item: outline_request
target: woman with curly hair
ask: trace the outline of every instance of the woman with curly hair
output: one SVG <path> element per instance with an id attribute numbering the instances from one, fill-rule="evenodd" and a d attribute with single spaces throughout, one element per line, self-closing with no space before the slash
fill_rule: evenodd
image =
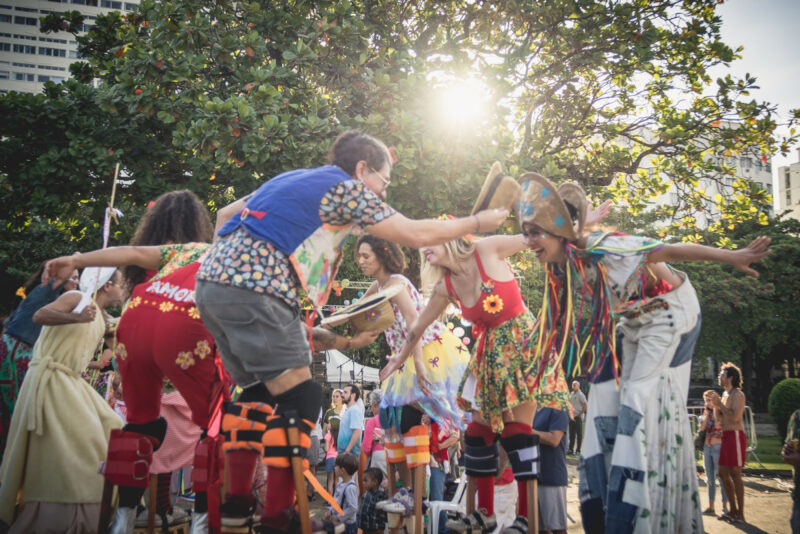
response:
<path id="1" fill-rule="evenodd" d="M 390 506 L 386 511 L 407 511 L 399 499 L 409 506 L 413 500 L 410 495 L 411 481 L 409 469 L 429 464 L 429 447 L 428 426 L 422 424 L 422 414 L 427 414 L 445 428 L 462 427 L 463 413 L 458 409 L 456 399 L 458 377 L 463 374 L 468 358 L 468 351 L 457 337 L 439 321 L 435 321 L 422 333 L 422 343 L 415 345 L 413 360 L 406 363 L 401 370 L 388 376 L 381 386 L 384 394 L 380 404 L 380 426 L 386 430 L 386 453 L 388 462 L 398 467 L 404 487 L 394 498 L 398 507 Z M 406 267 L 404 254 L 398 245 L 375 236 L 362 235 L 356 244 L 356 257 L 360 268 L 364 274 L 375 279 L 364 297 L 396 284 L 404 288 L 391 299 L 395 321 L 385 332 L 386 339 L 393 353 L 399 354 L 408 335 L 408 325 L 413 324 L 424 306 L 423 298 L 411 281 L 402 274 Z"/>

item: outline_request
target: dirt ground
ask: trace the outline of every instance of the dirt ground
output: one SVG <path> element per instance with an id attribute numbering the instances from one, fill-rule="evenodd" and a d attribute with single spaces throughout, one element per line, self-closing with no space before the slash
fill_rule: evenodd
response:
<path id="1" fill-rule="evenodd" d="M 791 534 L 789 523 L 792 503 L 791 497 L 792 479 L 780 479 L 776 477 L 746 476 L 745 481 L 745 512 L 748 523 L 743 525 L 734 525 L 717 519 L 713 516 L 703 516 L 705 531 L 710 534 L 721 534 L 741 532 L 749 534 L 765 533 L 772 534 Z M 569 484 L 567 492 L 568 517 L 568 533 L 575 534 L 583 532 L 579 507 L 577 461 L 570 457 L 568 464 Z M 702 509 L 708 507 L 708 494 L 704 476 L 700 477 L 700 490 Z M 311 503 L 312 515 L 321 514 L 325 504 L 317 495 Z M 324 485 L 324 472 L 317 475 Z M 720 511 L 720 505 L 717 501 L 717 510 Z"/>

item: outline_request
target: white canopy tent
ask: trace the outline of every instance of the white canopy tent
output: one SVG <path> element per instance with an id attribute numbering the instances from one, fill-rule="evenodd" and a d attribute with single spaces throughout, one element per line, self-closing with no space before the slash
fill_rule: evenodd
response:
<path id="1" fill-rule="evenodd" d="M 326 361 L 326 379 L 328 383 L 335 387 L 340 387 L 349 383 L 366 384 L 379 384 L 379 368 L 365 366 L 354 361 L 338 350 L 333 349 L 325 351 Z"/>

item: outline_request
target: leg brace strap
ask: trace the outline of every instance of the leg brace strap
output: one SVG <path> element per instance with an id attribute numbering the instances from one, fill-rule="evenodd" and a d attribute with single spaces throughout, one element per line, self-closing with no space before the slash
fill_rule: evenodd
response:
<path id="1" fill-rule="evenodd" d="M 428 429 L 427 425 L 415 425 L 407 433 L 403 434 L 403 444 L 406 458 L 406 462 L 409 468 L 427 465 L 430 461 L 430 441 Z"/>
<path id="2" fill-rule="evenodd" d="M 304 469 L 308 469 L 307 451 L 311 444 L 310 433 L 314 426 L 314 422 L 299 418 L 294 411 L 278 415 L 272 415 L 267 418 L 266 427 L 262 440 L 263 448 L 263 463 L 274 467 L 285 468 L 291 467 L 289 459 L 294 456 L 302 457 Z M 287 428 L 296 427 L 300 434 L 300 446 L 289 447 Z"/>
<path id="3" fill-rule="evenodd" d="M 107 459 L 102 469 L 103 476 L 114 485 L 142 488 L 148 487 L 148 479 L 154 448 L 158 443 L 155 437 L 135 432 L 127 432 L 120 429 L 112 429 L 110 436 Z"/>
<path id="4" fill-rule="evenodd" d="M 199 441 L 195 449 L 195 454 L 191 476 L 192 486 L 195 492 L 203 492 L 208 491 L 209 484 L 220 483 L 220 471 L 223 465 L 221 455 L 222 438 L 219 436 L 215 438 L 207 436 Z"/>
<path id="5" fill-rule="evenodd" d="M 487 445 L 479 445 L 465 440 L 465 451 L 464 455 L 465 463 L 465 470 L 468 476 L 479 477 L 491 477 L 496 476 L 498 469 L 498 461 L 499 453 L 497 441 Z"/>
<path id="6" fill-rule="evenodd" d="M 267 427 L 266 423 L 268 418 L 273 414 L 273 409 L 267 404 L 259 402 L 238 402 L 229 404 L 223 417 L 221 430 L 226 439 L 223 445 L 223 451 L 246 449 L 244 450 L 254 450 L 261 454 L 263 453 L 263 435 Z"/>
<path id="7" fill-rule="evenodd" d="M 540 470 L 540 460 L 539 439 L 536 435 L 525 433 L 517 433 L 510 435 L 505 435 L 501 436 L 500 441 L 508 455 L 514 475 L 516 480 L 528 480 L 538 478 Z"/>

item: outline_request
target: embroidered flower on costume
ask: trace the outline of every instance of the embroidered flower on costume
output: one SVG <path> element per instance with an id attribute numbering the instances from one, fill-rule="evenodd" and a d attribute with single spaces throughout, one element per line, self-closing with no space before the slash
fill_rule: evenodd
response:
<path id="1" fill-rule="evenodd" d="M 503 302 L 501 298 L 497 295 L 491 295 L 483 300 L 483 309 L 488 313 L 492 314 L 496 314 L 503 310 Z"/>
<path id="2" fill-rule="evenodd" d="M 127 349 L 124 343 L 118 342 L 116 346 L 115 354 L 118 359 L 123 360 L 127 357 Z"/>
<path id="3" fill-rule="evenodd" d="M 377 321 L 380 317 L 381 314 L 379 310 L 375 309 L 371 310 L 370 310 L 365 313 L 365 319 L 369 321 Z"/>
<path id="4" fill-rule="evenodd" d="M 179 353 L 177 359 L 176 357 L 175 363 L 184 371 L 196 363 L 191 352 L 187 351 Z"/>
<path id="5" fill-rule="evenodd" d="M 130 300 L 127 307 L 130 309 L 134 308 L 140 305 L 142 301 L 142 300 L 140 296 L 136 296 Z"/>
<path id="6" fill-rule="evenodd" d="M 160 311 L 165 313 L 170 311 L 174 309 L 175 307 L 174 303 L 170 302 L 166 301 L 168 302 L 162 302 L 159 306 Z"/>
<path id="7" fill-rule="evenodd" d="M 187 313 L 191 319 L 197 320 L 200 319 L 200 314 L 198 310 L 195 306 L 193 306 L 187 310 Z"/>
<path id="8" fill-rule="evenodd" d="M 481 291 L 485 293 L 490 294 L 493 292 L 494 286 L 494 281 L 492 280 L 487 280 L 481 283 Z"/>
<path id="9" fill-rule="evenodd" d="M 194 350 L 194 354 L 198 356 L 200 360 L 202 360 L 211 353 L 211 347 L 207 340 L 199 340 Z"/>
<path id="10" fill-rule="evenodd" d="M 439 357 L 437 356 L 438 357 L 430 358 L 428 361 L 431 365 L 432 368 L 438 368 L 439 361 Z"/>

